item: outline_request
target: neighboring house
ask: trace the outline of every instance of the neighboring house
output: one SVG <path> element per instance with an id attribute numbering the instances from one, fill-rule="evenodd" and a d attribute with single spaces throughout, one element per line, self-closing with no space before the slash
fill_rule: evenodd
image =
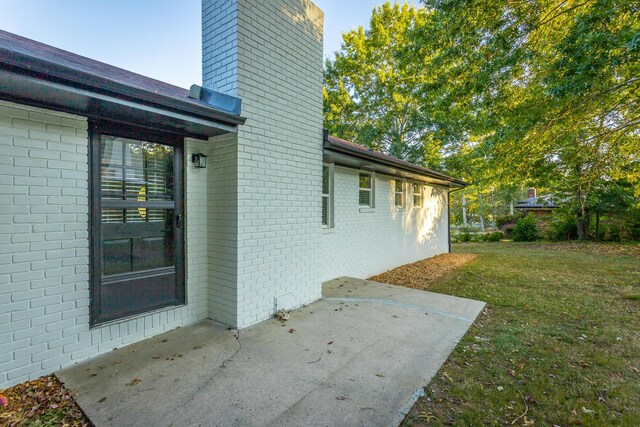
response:
<path id="1" fill-rule="evenodd" d="M 552 212 L 557 206 L 549 196 L 536 196 L 536 188 L 528 188 L 528 198 L 517 202 L 516 209 L 525 213 L 532 213 L 537 216 L 543 216 L 551 214 Z"/>
<path id="2" fill-rule="evenodd" d="M 463 182 L 322 133 L 322 12 L 308 1 L 203 0 L 203 88 L 195 86 L 189 91 L 5 32 L 0 33 L 0 388 L 27 380 L 136 341 L 208 318 L 237 329 L 271 317 L 276 310 L 294 308 L 321 298 L 321 282 L 343 275 L 366 277 L 398 265 L 449 251 L 448 190 L 465 186 Z"/>

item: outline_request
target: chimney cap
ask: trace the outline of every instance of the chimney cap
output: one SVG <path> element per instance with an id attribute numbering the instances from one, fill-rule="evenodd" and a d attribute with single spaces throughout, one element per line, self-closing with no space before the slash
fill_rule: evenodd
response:
<path id="1" fill-rule="evenodd" d="M 210 106 L 222 111 L 237 115 L 241 115 L 241 107 L 242 103 L 241 99 L 205 88 L 194 83 L 190 88 L 188 97 L 190 98 L 198 100 Z"/>

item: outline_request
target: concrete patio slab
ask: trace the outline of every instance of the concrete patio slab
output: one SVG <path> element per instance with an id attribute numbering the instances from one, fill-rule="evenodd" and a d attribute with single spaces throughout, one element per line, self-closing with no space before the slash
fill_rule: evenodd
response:
<path id="1" fill-rule="evenodd" d="M 426 386 L 483 308 L 485 303 L 351 278 L 340 278 L 324 284 L 322 300 L 292 312 L 288 321 L 269 320 L 237 332 L 207 321 L 163 334 L 109 353 L 57 373 L 66 386 L 77 394 L 77 401 L 96 426 L 311 426 L 398 425 L 422 388 Z"/>

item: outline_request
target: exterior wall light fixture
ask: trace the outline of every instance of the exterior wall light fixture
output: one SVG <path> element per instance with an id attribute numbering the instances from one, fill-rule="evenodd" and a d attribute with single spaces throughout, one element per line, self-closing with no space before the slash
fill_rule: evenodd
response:
<path id="1" fill-rule="evenodd" d="M 195 168 L 206 168 L 206 163 L 207 157 L 205 154 L 201 153 L 193 153 L 192 156 L 192 161 L 194 165 Z"/>

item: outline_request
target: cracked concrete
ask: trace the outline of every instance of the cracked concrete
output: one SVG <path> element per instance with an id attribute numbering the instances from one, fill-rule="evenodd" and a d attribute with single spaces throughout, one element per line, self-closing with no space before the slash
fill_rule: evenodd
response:
<path id="1" fill-rule="evenodd" d="M 293 311 L 286 322 L 271 319 L 240 331 L 238 338 L 236 332 L 207 321 L 166 333 L 112 352 L 57 373 L 69 388 L 77 393 L 78 403 L 97 426 L 256 426 L 261 425 L 286 426 L 397 425 L 483 308 L 484 303 L 470 300 L 349 278 L 340 278 L 324 284 L 322 300 Z"/>

